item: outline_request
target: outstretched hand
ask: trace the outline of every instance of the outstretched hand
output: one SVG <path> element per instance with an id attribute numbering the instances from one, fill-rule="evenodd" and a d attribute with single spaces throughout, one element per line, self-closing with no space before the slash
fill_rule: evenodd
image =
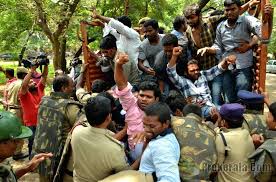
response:
<path id="1" fill-rule="evenodd" d="M 207 47 L 203 47 L 205 48 L 198 49 L 197 54 L 198 55 L 203 56 L 205 56 L 203 55 L 207 53 L 209 48 Z"/>
<path id="2" fill-rule="evenodd" d="M 30 172 L 31 171 L 32 171 L 36 169 L 40 163 L 46 159 L 47 159 L 53 156 L 53 154 L 51 153 L 42 153 L 35 155 L 32 159 L 28 164 Z"/>

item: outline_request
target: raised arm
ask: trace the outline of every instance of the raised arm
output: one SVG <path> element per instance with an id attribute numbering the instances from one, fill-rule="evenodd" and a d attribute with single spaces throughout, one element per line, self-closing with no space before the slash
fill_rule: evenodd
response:
<path id="1" fill-rule="evenodd" d="M 84 75 L 84 71 L 85 72 L 88 65 L 88 62 L 87 64 L 83 64 L 81 69 L 80 74 L 77 80 L 76 89 L 83 88 L 83 82 L 84 78 L 83 80 Z"/>
<path id="2" fill-rule="evenodd" d="M 176 47 L 173 49 L 173 53 L 172 57 L 169 62 L 167 66 L 167 73 L 169 77 L 169 78 L 175 86 L 179 89 L 180 89 L 184 88 L 187 83 L 186 79 L 179 76 L 176 71 L 176 65 L 178 57 L 181 53 L 182 52 L 182 48 L 180 47 Z"/>
<path id="3" fill-rule="evenodd" d="M 27 93 L 28 89 L 28 85 L 32 77 L 32 75 L 35 71 L 37 67 L 36 66 L 32 66 L 30 70 L 29 69 L 29 73 L 25 76 L 23 81 L 22 83 L 21 90 L 21 94 L 24 95 Z"/>
<path id="4" fill-rule="evenodd" d="M 123 65 L 129 61 L 128 55 L 126 54 L 118 54 L 116 57 L 115 62 L 114 79 L 118 88 L 118 90 L 122 90 L 127 87 L 128 83 L 127 84 L 127 79 L 124 74 L 123 71 Z"/>
<path id="5" fill-rule="evenodd" d="M 41 77 L 41 83 L 45 86 L 47 81 L 48 71 L 48 64 L 46 64 L 43 69 L 43 71 Z"/>
<path id="6" fill-rule="evenodd" d="M 94 10 L 93 8 L 92 17 L 92 18 L 96 19 L 100 19 L 102 21 L 106 23 L 110 23 L 108 22 L 112 19 L 111 18 L 103 16 L 99 14 L 98 13 L 95 8 Z"/>
<path id="7" fill-rule="evenodd" d="M 260 0 L 251 0 L 241 6 L 241 8 L 240 15 L 247 11 L 249 7 L 252 7 L 257 5 L 260 4 Z"/>

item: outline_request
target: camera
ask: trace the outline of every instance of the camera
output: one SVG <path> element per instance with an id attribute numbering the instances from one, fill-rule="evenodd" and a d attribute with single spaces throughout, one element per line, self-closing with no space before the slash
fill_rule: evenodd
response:
<path id="1" fill-rule="evenodd" d="M 48 59 L 46 54 L 42 53 L 36 57 L 28 57 L 28 59 L 23 59 L 22 62 L 24 66 L 24 67 L 29 68 L 31 68 L 33 66 L 39 66 L 48 65 L 49 63 L 49 59 Z"/>
<path id="2" fill-rule="evenodd" d="M 73 58 L 73 59 L 70 64 L 72 67 L 76 67 L 77 65 L 82 64 L 82 60 L 77 57 Z"/>

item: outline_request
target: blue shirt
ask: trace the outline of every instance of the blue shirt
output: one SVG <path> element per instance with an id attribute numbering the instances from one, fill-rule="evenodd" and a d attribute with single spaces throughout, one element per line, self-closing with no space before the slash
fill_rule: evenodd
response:
<path id="1" fill-rule="evenodd" d="M 224 71 L 221 67 L 217 66 L 215 66 L 207 70 L 200 71 L 200 75 L 198 79 L 194 82 L 193 82 L 189 79 L 188 78 L 179 76 L 176 71 L 176 67 L 175 66 L 171 68 L 167 67 L 167 72 L 170 80 L 174 83 L 176 88 L 178 88 L 181 92 L 186 98 L 190 97 L 192 98 L 192 102 L 196 103 L 201 101 L 206 102 L 206 105 L 211 106 L 213 106 L 212 101 L 211 93 L 210 89 L 208 85 L 208 81 L 214 80 L 213 79 Z"/>
<path id="2" fill-rule="evenodd" d="M 180 180 L 178 164 L 180 156 L 180 149 L 179 144 L 174 134 L 173 133 L 162 136 L 158 136 L 157 138 L 150 141 L 143 154 L 141 160 L 139 171 L 146 173 L 151 173 L 155 172 L 156 173 L 157 181 L 160 182 L 180 182 Z"/>
<path id="3" fill-rule="evenodd" d="M 178 38 L 178 44 L 185 48 L 186 48 L 188 43 L 188 39 L 186 35 L 186 32 L 185 34 L 182 32 L 176 31 L 178 30 L 174 30 L 170 33 L 174 35 Z"/>
<path id="4" fill-rule="evenodd" d="M 236 67 L 238 69 L 242 69 L 247 68 L 253 65 L 253 53 L 252 49 L 251 49 L 244 53 L 239 53 L 234 51 L 234 49 L 239 47 L 241 43 L 246 42 L 248 43 L 252 40 L 251 35 L 253 34 L 257 35 L 261 38 L 261 24 L 259 20 L 254 17 L 250 16 L 239 16 L 239 17 L 234 27 L 230 27 L 228 24 L 228 20 L 226 20 L 220 23 L 217 28 L 216 33 L 216 37 L 214 45 L 212 47 L 216 48 L 218 53 L 221 53 L 222 57 L 223 58 L 229 55 L 229 54 L 233 54 L 237 56 Z"/>

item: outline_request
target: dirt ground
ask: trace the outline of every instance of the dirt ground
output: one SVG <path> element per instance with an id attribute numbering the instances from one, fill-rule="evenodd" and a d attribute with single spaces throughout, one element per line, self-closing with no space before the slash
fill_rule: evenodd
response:
<path id="1" fill-rule="evenodd" d="M 269 94 L 271 102 L 272 101 L 276 101 L 276 74 L 267 74 L 266 86 L 266 90 Z M 37 173 L 34 172 L 32 173 L 27 174 L 20 179 L 19 182 L 39 182 L 39 177 Z M 27 157 L 26 159 L 17 161 L 15 161 L 11 159 L 11 162 L 13 166 L 15 169 L 23 165 L 23 164 L 28 162 L 28 161 Z M 25 142 L 24 148 L 24 152 L 27 152 L 27 142 Z M 265 110 L 266 113 L 267 109 L 267 107 Z M 1 91 L 1 87 L 0 89 Z"/>

